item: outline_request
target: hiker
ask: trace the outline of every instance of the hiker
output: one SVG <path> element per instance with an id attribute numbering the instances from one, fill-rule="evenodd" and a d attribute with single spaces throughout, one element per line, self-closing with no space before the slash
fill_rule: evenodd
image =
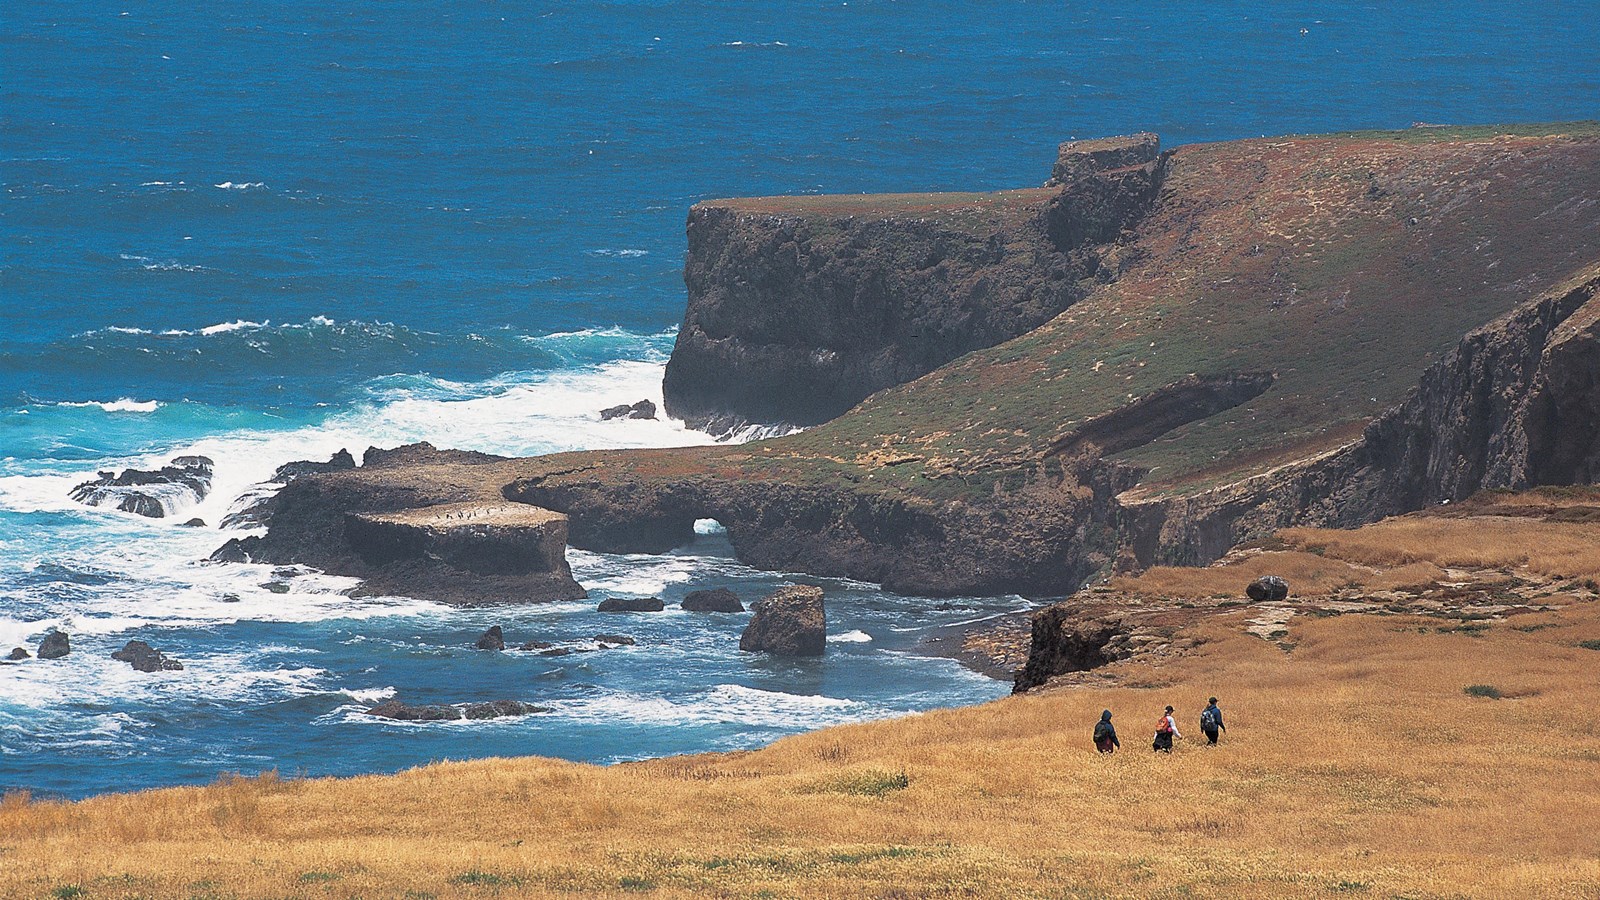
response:
<path id="1" fill-rule="evenodd" d="M 1207 705 L 1200 715 L 1200 726 L 1207 739 L 1208 745 L 1218 745 L 1219 731 L 1226 731 L 1221 711 L 1217 705 L 1218 701 L 1216 697 L 1211 697 Z"/>
<path id="2" fill-rule="evenodd" d="M 1093 737 L 1096 748 L 1102 754 L 1112 753 L 1121 746 L 1114 727 L 1111 722 L 1112 714 L 1110 710 L 1104 710 L 1100 719 L 1094 728 Z"/>
<path id="3" fill-rule="evenodd" d="M 1178 730 L 1173 716 L 1174 708 L 1170 705 L 1165 707 L 1165 712 L 1158 725 L 1152 746 L 1154 751 L 1171 753 L 1174 737 L 1182 738 Z"/>

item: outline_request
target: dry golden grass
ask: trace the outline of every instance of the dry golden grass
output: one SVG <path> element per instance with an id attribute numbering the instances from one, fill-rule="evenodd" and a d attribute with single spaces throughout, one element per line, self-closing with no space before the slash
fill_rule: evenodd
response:
<path id="1" fill-rule="evenodd" d="M 1079 687 L 778 741 L 760 752 L 682 757 L 606 768 L 533 758 L 433 765 L 394 776 L 342 780 L 227 779 L 209 786 L 101 797 L 76 804 L 0 800 L 0 897 L 422 898 L 597 896 L 714 897 L 1600 897 L 1600 729 L 1593 709 L 1595 672 L 1600 669 L 1600 603 L 1591 591 L 1540 594 L 1559 608 L 1465 628 L 1425 615 L 1294 616 L 1287 640 L 1268 643 L 1240 631 L 1250 609 L 1225 609 L 1201 618 L 1187 636 L 1201 639 L 1198 653 L 1115 665 L 1119 687 Z M 1259 574 L 1283 574 L 1301 595 L 1430 584 L 1447 569 L 1514 567 L 1518 575 L 1600 576 L 1600 527 L 1586 522 L 1587 508 L 1524 503 L 1517 518 L 1491 497 L 1473 517 L 1407 517 L 1353 531 L 1291 529 L 1263 547 L 1205 569 L 1157 568 L 1112 588 L 1144 596 L 1229 597 Z M 1187 728 L 1207 695 L 1218 694 L 1232 729 L 1219 749 L 1182 741 L 1171 757 L 1147 749 L 1156 713 L 1173 703 Z M 1117 711 L 1125 752 L 1102 758 L 1088 747 L 1088 731 L 1103 707 Z M 1554 508 L 1583 514 L 1569 523 L 1546 521 Z"/>
<path id="2" fill-rule="evenodd" d="M 1386 566 L 1414 563 L 1430 563 L 1441 566 L 1493 568 L 1523 566 L 1539 574 L 1587 578 L 1600 577 L 1600 524 L 1557 522 L 1510 517 L 1484 516 L 1471 518 L 1397 517 L 1355 531 L 1297 528 L 1280 532 L 1279 537 L 1293 546 L 1358 563 Z"/>
<path id="3" fill-rule="evenodd" d="M 1559 612 L 1497 624 L 1475 636 L 1439 632 L 1434 620 L 1397 616 L 1296 617 L 1293 653 L 1239 632 L 1232 611 L 1203 624 L 1204 653 L 1156 665 L 1124 664 L 1123 683 L 1166 686 L 1060 690 L 897 720 L 831 729 L 786 739 L 758 752 L 677 758 L 605 768 L 534 758 L 434 765 L 392 777 L 297 781 L 264 778 L 93 799 L 78 804 L 7 802 L 0 806 L 0 895 L 11 897 L 465 898 L 593 895 L 623 897 L 1301 897 L 1594 897 L 1600 867 L 1600 738 L 1592 704 L 1600 653 L 1576 645 L 1600 637 L 1600 603 L 1577 603 Z M 1208 693 L 1222 696 L 1231 729 L 1218 749 L 1183 740 L 1171 757 L 1149 753 L 1148 734 L 1162 705 L 1174 703 L 1186 729 Z M 1125 751 L 1107 759 L 1088 749 L 1088 728 L 1105 706 L 1117 711 Z M 1463 693 L 1473 684 L 1492 684 L 1511 699 L 1488 700 Z"/>

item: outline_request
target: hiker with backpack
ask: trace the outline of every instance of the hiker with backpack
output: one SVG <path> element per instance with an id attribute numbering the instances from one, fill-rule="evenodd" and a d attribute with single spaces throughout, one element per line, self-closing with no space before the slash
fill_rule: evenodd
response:
<path id="1" fill-rule="evenodd" d="M 1105 754 L 1112 753 L 1121 746 L 1115 730 L 1111 722 L 1112 714 L 1110 710 L 1104 710 L 1100 719 L 1094 728 L 1093 739 L 1098 752 Z"/>
<path id="2" fill-rule="evenodd" d="M 1165 712 L 1158 725 L 1152 746 L 1153 751 L 1171 753 L 1174 739 L 1183 737 L 1178 730 L 1173 716 L 1174 708 L 1170 705 L 1165 707 Z"/>
<path id="3" fill-rule="evenodd" d="M 1204 708 L 1200 716 L 1200 726 L 1207 739 L 1208 745 L 1217 745 L 1219 738 L 1219 732 L 1226 730 L 1220 709 L 1217 705 L 1217 697 L 1211 697 L 1208 702 L 1208 706 Z"/>

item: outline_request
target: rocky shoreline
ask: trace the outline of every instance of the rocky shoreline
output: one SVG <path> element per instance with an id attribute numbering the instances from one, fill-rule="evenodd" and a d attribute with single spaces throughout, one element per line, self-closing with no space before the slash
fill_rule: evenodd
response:
<path id="1" fill-rule="evenodd" d="M 267 533 L 231 542 L 216 558 L 305 565 L 365 579 L 365 587 L 465 605 L 581 598 L 564 549 L 657 554 L 690 542 L 697 520 L 719 521 L 740 560 L 757 568 L 856 578 L 903 594 L 1069 596 L 1091 581 L 1160 564 L 1201 564 L 1287 525 L 1353 526 L 1496 488 L 1588 480 L 1600 467 L 1592 392 L 1600 349 L 1600 208 L 1570 202 L 1574 190 L 1600 186 L 1600 130 L 1585 126 L 1506 133 L 1468 129 L 1223 144 L 1162 151 L 1152 135 L 1064 144 L 1046 186 L 1001 193 L 744 199 L 699 204 L 689 216 L 688 308 L 667 373 L 666 412 L 696 424 L 822 423 L 798 435 L 741 445 L 572 453 L 520 460 L 414 445 L 298 469 L 256 512 Z M 1017 667 L 1019 628 L 1014 620 L 987 636 L 955 635 L 929 644 L 985 672 Z M 1122 610 L 1110 631 L 1171 637 L 1150 610 Z M 1055 626 L 1095 645 L 1106 611 Z M 638 404 L 598 415 L 653 415 Z"/>

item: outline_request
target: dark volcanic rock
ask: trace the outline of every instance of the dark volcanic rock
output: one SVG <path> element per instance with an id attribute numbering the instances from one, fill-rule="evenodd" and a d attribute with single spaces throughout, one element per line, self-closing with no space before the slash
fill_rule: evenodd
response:
<path id="1" fill-rule="evenodd" d="M 459 720 L 465 718 L 463 711 L 452 706 L 436 705 L 409 705 L 396 700 L 390 700 L 364 711 L 369 715 L 399 721 L 440 721 Z"/>
<path id="2" fill-rule="evenodd" d="M 254 486 L 238 498 L 219 524 L 222 529 L 263 527 L 269 525 L 278 488 L 301 476 L 321 474 L 350 470 L 356 468 L 355 460 L 348 450 L 341 449 L 326 462 L 307 460 L 293 461 L 278 467 L 270 479 Z"/>
<path id="3" fill-rule="evenodd" d="M 487 629 L 475 643 L 475 647 L 480 650 L 503 651 L 506 647 L 501 626 L 495 625 Z"/>
<path id="4" fill-rule="evenodd" d="M 681 603 L 682 608 L 687 611 L 698 612 L 744 612 L 744 607 L 736 594 L 728 589 L 695 590 L 685 596 Z"/>
<path id="5" fill-rule="evenodd" d="M 810 586 L 792 586 L 778 590 L 755 605 L 755 613 L 740 638 L 740 650 L 751 652 L 762 652 L 790 656 L 822 656 L 825 649 L 826 628 L 823 590 Z"/>
<path id="6" fill-rule="evenodd" d="M 1117 656 L 1108 647 L 1117 636 L 1127 629 L 1117 617 L 1086 613 L 1063 603 L 1044 608 L 1033 615 L 1031 641 L 1027 662 L 1015 675 L 1013 692 L 1021 693 L 1044 684 L 1057 675 L 1094 669 L 1116 660 Z"/>
<path id="7" fill-rule="evenodd" d="M 538 656 L 555 657 L 571 655 L 573 651 L 569 648 L 563 647 L 553 647 L 539 651 Z"/>
<path id="8" fill-rule="evenodd" d="M 30 655 L 26 649 L 19 647 L 12 650 L 6 659 L 14 661 L 22 660 L 30 658 Z"/>
<path id="9" fill-rule="evenodd" d="M 657 407 L 651 400 L 645 399 L 630 405 L 624 404 L 607 408 L 600 411 L 599 415 L 602 420 L 610 420 L 619 418 L 651 420 L 656 419 Z"/>
<path id="10" fill-rule="evenodd" d="M 286 594 L 290 592 L 291 588 L 289 585 L 282 582 L 275 581 L 263 583 L 259 586 L 274 594 Z"/>
<path id="11" fill-rule="evenodd" d="M 204 519 L 197 517 L 190 519 L 183 523 L 181 527 L 190 527 L 203 528 L 208 526 Z"/>
<path id="12" fill-rule="evenodd" d="M 513 700 L 498 700 L 487 702 L 466 704 L 463 710 L 465 719 L 474 720 L 522 716 L 535 713 L 548 712 L 548 708 Z"/>
<path id="13" fill-rule="evenodd" d="M 78 485 L 69 494 L 72 499 L 92 506 L 113 508 L 152 518 L 165 517 L 180 506 L 204 500 L 210 490 L 213 472 L 213 461 L 204 456 L 181 456 L 174 458 L 170 464 L 154 471 L 128 469 L 117 475 L 111 472 L 100 472 L 97 478 Z"/>
<path id="14" fill-rule="evenodd" d="M 593 638 L 596 642 L 621 646 L 632 646 L 636 644 L 635 639 L 630 636 L 618 634 L 598 634 Z"/>
<path id="15" fill-rule="evenodd" d="M 1059 185 L 1111 170 L 1143 165 L 1155 161 L 1159 155 L 1160 143 L 1156 134 L 1146 132 L 1128 136 L 1070 141 L 1061 144 L 1048 186 Z"/>
<path id="16" fill-rule="evenodd" d="M 259 542 L 254 538 L 234 538 L 227 541 L 210 555 L 209 559 L 216 562 L 239 563 L 249 563 L 253 560 L 247 548 L 252 546 L 252 542 Z"/>
<path id="17" fill-rule="evenodd" d="M 42 660 L 50 660 L 57 659 L 67 656 L 70 652 L 70 641 L 67 632 L 55 631 L 47 635 L 40 644 L 37 653 L 38 658 Z"/>
<path id="18" fill-rule="evenodd" d="M 521 645 L 518 649 L 524 651 L 544 650 L 553 646 L 550 642 L 535 640 L 530 640 Z"/>
<path id="19" fill-rule="evenodd" d="M 426 442 L 418 442 L 389 449 L 370 447 L 363 454 L 362 468 L 388 468 L 404 466 L 448 464 L 457 465 L 478 465 L 502 462 L 507 458 L 479 452 L 448 449 L 441 450 Z"/>
<path id="20" fill-rule="evenodd" d="M 1270 602 L 1281 601 L 1287 598 L 1289 593 L 1289 586 L 1286 580 L 1278 576 L 1268 575 L 1259 578 L 1249 584 L 1245 592 L 1248 598 L 1257 602 Z"/>
<path id="21" fill-rule="evenodd" d="M 166 658 L 162 652 L 139 640 L 130 640 L 125 644 L 124 648 L 111 654 L 112 659 L 129 663 L 135 670 L 150 673 L 160 671 L 176 671 L 184 668 L 180 662 Z"/>
<path id="22" fill-rule="evenodd" d="M 319 462 L 308 460 L 293 461 L 278 467 L 269 481 L 273 483 L 286 484 L 299 476 L 347 470 L 356 468 L 356 461 L 347 449 L 340 449 L 326 462 Z"/>
<path id="23" fill-rule="evenodd" d="M 598 612 L 658 612 L 664 610 L 665 606 L 664 602 L 658 598 L 620 598 L 614 597 L 603 600 L 597 607 Z"/>

